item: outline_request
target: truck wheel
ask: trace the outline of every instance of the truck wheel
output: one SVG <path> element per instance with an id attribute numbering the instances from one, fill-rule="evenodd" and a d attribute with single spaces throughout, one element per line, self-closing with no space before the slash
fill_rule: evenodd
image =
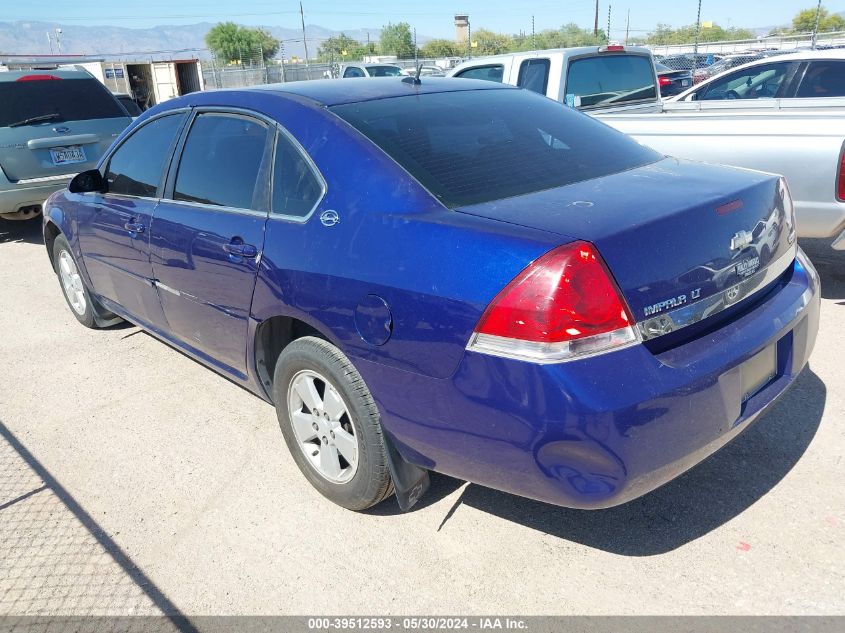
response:
<path id="1" fill-rule="evenodd" d="M 97 328 L 94 310 L 94 303 L 80 274 L 68 243 L 63 235 L 58 235 L 55 240 L 53 247 L 53 260 L 56 273 L 63 291 L 64 296 L 71 311 L 78 321 L 87 328 Z"/>
<path id="2" fill-rule="evenodd" d="M 393 492 L 378 410 L 360 374 L 338 348 L 324 340 L 313 337 L 303 337 L 289 344 L 279 356 L 274 373 L 273 395 L 280 427 L 290 452 L 306 479 L 324 496 L 340 506 L 353 510 L 364 510 L 386 499 Z"/>

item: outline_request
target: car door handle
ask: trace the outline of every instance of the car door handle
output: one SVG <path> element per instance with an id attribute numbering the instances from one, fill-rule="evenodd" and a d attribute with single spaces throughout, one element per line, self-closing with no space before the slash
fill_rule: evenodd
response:
<path id="1" fill-rule="evenodd" d="M 124 224 L 125 231 L 126 230 L 133 233 L 143 233 L 145 230 L 145 225 L 140 223 L 132 222 L 128 222 Z"/>
<path id="2" fill-rule="evenodd" d="M 223 249 L 229 254 L 241 257 L 252 258 L 256 257 L 258 253 L 258 249 L 254 245 L 239 243 L 228 243 L 223 245 Z"/>

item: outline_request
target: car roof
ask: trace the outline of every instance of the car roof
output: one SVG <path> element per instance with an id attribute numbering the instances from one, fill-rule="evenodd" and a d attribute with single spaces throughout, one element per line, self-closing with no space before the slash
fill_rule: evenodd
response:
<path id="1" fill-rule="evenodd" d="M 590 46 L 548 49 L 531 50 L 527 51 L 517 51 L 495 55 L 488 55 L 476 57 L 469 60 L 465 60 L 460 66 L 466 65 L 472 62 L 476 62 L 516 56 L 540 56 L 547 57 L 551 55 L 564 53 L 572 55 L 588 54 L 598 52 L 603 46 Z M 607 54 L 610 55 L 626 52 L 624 53 L 646 54 L 651 55 L 650 49 L 644 47 L 632 46 L 625 46 L 623 51 L 608 51 Z"/>
<path id="2" fill-rule="evenodd" d="M 262 85 L 237 90 L 241 92 L 259 91 L 264 92 L 275 92 L 282 95 L 295 95 L 309 99 L 325 106 L 329 106 L 419 94 L 455 92 L 475 90 L 517 89 L 498 83 L 480 80 L 431 77 L 421 78 L 419 85 L 406 80 L 410 78 L 386 77 L 384 78 L 366 78 L 353 82 L 341 79 L 330 79 Z"/>
<path id="3" fill-rule="evenodd" d="M 93 75 L 83 70 L 76 70 L 52 69 L 50 70 L 36 70 L 16 71 L 0 72 L 0 82 L 14 82 L 23 77 L 39 75 L 49 75 L 57 77 L 61 79 L 92 79 Z"/>

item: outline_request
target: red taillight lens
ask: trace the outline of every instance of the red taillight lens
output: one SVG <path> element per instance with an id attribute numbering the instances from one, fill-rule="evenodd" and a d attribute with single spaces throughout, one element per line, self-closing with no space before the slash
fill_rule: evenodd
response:
<path id="1" fill-rule="evenodd" d="M 672 80 L 666 77 L 659 77 L 658 80 L 661 87 L 667 86 L 671 84 Z"/>
<path id="2" fill-rule="evenodd" d="M 840 159 L 838 172 L 837 191 L 837 198 L 841 201 L 845 201 L 845 148 L 843 148 Z"/>
<path id="3" fill-rule="evenodd" d="M 60 80 L 61 78 L 57 76 L 49 74 L 38 74 L 34 75 L 26 75 L 18 78 L 15 82 L 32 81 L 55 80 Z"/>
<path id="4" fill-rule="evenodd" d="M 602 259 L 593 245 L 585 242 L 576 242 L 556 249 L 536 260 L 502 290 L 486 310 L 475 331 L 479 334 L 539 343 L 560 343 L 611 332 L 632 325 L 633 321 Z"/>

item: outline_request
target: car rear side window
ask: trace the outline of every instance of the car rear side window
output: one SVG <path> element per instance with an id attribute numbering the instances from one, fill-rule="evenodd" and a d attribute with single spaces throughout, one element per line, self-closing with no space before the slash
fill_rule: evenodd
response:
<path id="1" fill-rule="evenodd" d="M 261 210 L 263 197 L 258 185 L 267 139 L 267 127 L 254 119 L 238 115 L 205 113 L 197 116 L 192 125 L 183 149 L 175 183 L 174 199 L 184 201 L 246 209 Z"/>
<path id="2" fill-rule="evenodd" d="M 811 62 L 802 80 L 796 96 L 801 98 L 824 97 L 838 97 L 845 96 L 845 61 L 832 61 L 817 61 Z"/>
<path id="3" fill-rule="evenodd" d="M 301 218 L 307 216 L 319 201 L 323 193 L 323 185 L 308 162 L 285 134 L 280 132 L 277 138 L 273 174 L 272 213 L 285 216 L 297 217 Z"/>
<path id="4" fill-rule="evenodd" d="M 106 173 L 106 179 L 109 193 L 146 197 L 155 197 L 163 174 L 165 163 L 168 159 L 184 116 L 181 112 L 156 118 L 136 130 L 115 152 L 109 161 Z"/>
<path id="5" fill-rule="evenodd" d="M 544 190 L 615 173 L 656 161 L 660 155 L 594 119 L 531 92 L 511 89 L 495 89 L 424 94 L 333 106 L 331 110 L 366 135 L 448 207 L 464 206 Z"/>
<path id="6" fill-rule="evenodd" d="M 518 86 L 537 93 L 545 95 L 547 90 L 550 67 L 550 59 L 529 59 L 522 62 L 519 72 L 518 81 Z"/>
<path id="7" fill-rule="evenodd" d="M 573 60 L 569 66 L 566 88 L 567 103 L 574 102 L 584 108 L 654 99 L 657 95 L 652 61 L 647 56 L 629 55 L 602 55 Z"/>
<path id="8" fill-rule="evenodd" d="M 502 64 L 497 65 L 489 65 L 470 68 L 457 73 L 456 77 L 467 79 L 476 79 L 503 83 L 503 78 L 504 68 Z"/>
<path id="9" fill-rule="evenodd" d="M 100 82 L 95 79 L 45 79 L 8 81 L 0 82 L 0 127 L 5 127 L 31 118 L 54 114 L 58 116 L 51 121 L 75 121 L 127 117 L 126 113 L 116 100 Z M 42 77 L 53 77 L 46 70 Z"/>

